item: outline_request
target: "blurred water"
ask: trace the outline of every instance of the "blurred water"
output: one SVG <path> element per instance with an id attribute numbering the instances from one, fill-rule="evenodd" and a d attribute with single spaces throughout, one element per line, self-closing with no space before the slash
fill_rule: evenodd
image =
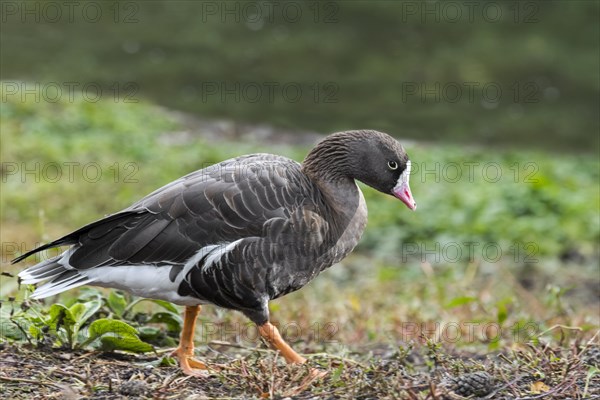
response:
<path id="1" fill-rule="evenodd" d="M 204 1 L 40 2 L 7 1 L 2 3 L 1 72 L 3 96 L 11 96 L 16 85 L 41 85 L 42 98 L 26 97 L 22 101 L 67 101 L 71 90 L 84 90 L 91 103 L 101 98 L 122 103 L 147 99 L 162 105 L 204 116 L 265 123 L 287 128 L 327 132 L 353 128 L 374 128 L 413 139 L 575 151 L 593 151 L 598 149 L 599 117 L 599 2 L 475 2 L 362 1 L 344 2 L 287 1 L 229 2 Z"/>

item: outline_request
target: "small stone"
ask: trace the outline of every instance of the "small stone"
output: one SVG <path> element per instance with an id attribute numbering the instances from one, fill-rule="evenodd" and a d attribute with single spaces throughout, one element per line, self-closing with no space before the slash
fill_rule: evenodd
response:
<path id="1" fill-rule="evenodd" d="M 146 382 L 139 380 L 132 380 L 134 381 L 129 381 L 122 384 L 119 390 L 120 394 L 127 396 L 141 396 L 145 394 L 148 390 L 148 386 Z"/>
<path id="2" fill-rule="evenodd" d="M 451 380 L 454 382 L 452 389 L 456 394 L 466 397 L 471 396 L 476 396 L 478 397 L 485 396 L 494 390 L 494 378 L 486 372 L 480 371 L 481 372 L 467 373 Z"/>

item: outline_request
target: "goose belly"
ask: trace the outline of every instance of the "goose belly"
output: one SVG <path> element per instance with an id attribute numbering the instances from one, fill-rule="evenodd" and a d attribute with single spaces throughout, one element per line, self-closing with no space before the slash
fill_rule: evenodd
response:
<path id="1" fill-rule="evenodd" d="M 182 296 L 178 295 L 178 289 L 182 279 L 181 274 L 172 274 L 172 268 L 180 268 L 176 266 L 127 265 L 121 266 L 108 266 L 100 267 L 85 271 L 85 275 L 93 279 L 93 283 L 89 285 L 118 289 L 123 290 L 140 297 L 169 301 L 175 304 L 189 306 L 198 305 L 206 302 L 191 296 Z"/>

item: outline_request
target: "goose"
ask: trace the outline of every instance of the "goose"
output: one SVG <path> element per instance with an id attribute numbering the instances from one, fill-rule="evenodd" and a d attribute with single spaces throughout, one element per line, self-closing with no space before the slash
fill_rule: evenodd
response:
<path id="1" fill-rule="evenodd" d="M 185 374 L 203 376 L 209 367 L 195 358 L 193 338 L 196 320 L 203 304 L 210 304 L 241 312 L 257 325 L 259 334 L 290 363 L 303 363 L 307 360 L 289 346 L 269 319 L 269 301 L 301 288 L 323 271 L 347 256 L 357 244 L 367 224 L 367 208 L 357 180 L 381 192 L 394 196 L 412 210 L 417 209 L 409 185 L 411 162 L 400 143 L 387 134 L 372 130 L 355 130 L 331 134 L 319 142 L 301 163 L 281 156 L 263 153 L 239 156 L 191 173 L 160 188 L 123 210 L 91 223 L 69 234 L 22 255 L 11 262 L 16 263 L 40 251 L 61 246 L 71 246 L 61 254 L 23 270 L 18 276 L 23 284 L 44 283 L 32 293 L 31 298 L 40 299 L 83 285 L 91 285 L 124 290 L 141 297 L 165 300 L 185 307 L 180 343 L 172 354 Z"/>

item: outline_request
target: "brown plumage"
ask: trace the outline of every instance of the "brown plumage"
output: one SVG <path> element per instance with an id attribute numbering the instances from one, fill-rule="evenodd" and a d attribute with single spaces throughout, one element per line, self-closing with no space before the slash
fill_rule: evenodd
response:
<path id="1" fill-rule="evenodd" d="M 194 374 L 205 365 L 191 359 L 193 326 L 200 305 L 208 303 L 242 312 L 259 326 L 259 332 L 279 349 L 289 362 L 304 362 L 303 358 L 285 344 L 269 321 L 268 302 L 302 287 L 322 271 L 344 258 L 355 247 L 366 225 L 367 211 L 362 193 L 355 183 L 355 178 L 382 192 L 398 197 L 412 209 L 416 208 L 408 185 L 410 162 L 402 146 L 390 136 L 379 132 L 366 130 L 343 132 L 328 136 L 311 151 L 302 164 L 280 156 L 265 154 L 253 154 L 230 159 L 187 175 L 159 189 L 122 211 L 100 220 L 17 258 L 17 262 L 42 249 L 66 245 L 72 246 L 61 255 L 28 268 L 19 274 L 24 283 L 47 282 L 34 292 L 33 298 L 42 298 L 85 284 L 123 289 L 144 297 L 161 299 L 186 306 L 186 317 L 180 347 L 175 351 L 185 372 Z"/>

